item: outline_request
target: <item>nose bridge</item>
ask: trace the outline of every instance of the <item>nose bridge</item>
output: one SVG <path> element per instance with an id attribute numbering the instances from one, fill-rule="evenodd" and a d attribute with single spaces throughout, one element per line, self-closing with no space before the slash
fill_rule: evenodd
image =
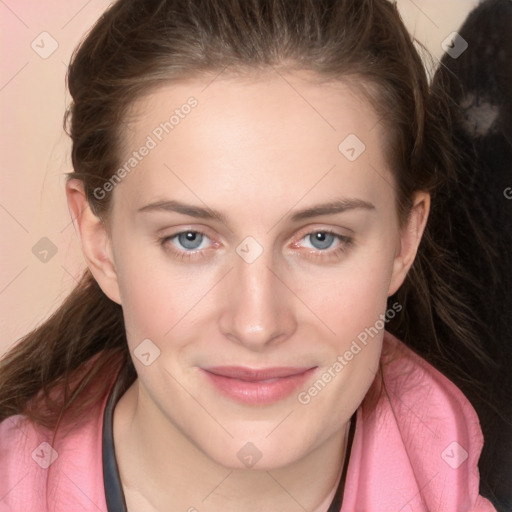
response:
<path id="1" fill-rule="evenodd" d="M 238 343 L 242 344 L 253 350 L 258 350 L 273 342 L 284 339 L 294 331 L 294 318 L 289 295 L 291 293 L 276 275 L 277 271 L 274 262 L 273 251 L 271 247 L 265 247 L 252 237 L 248 237 L 239 244 L 234 255 L 234 269 L 229 280 L 229 287 L 228 300 L 222 315 L 221 328 L 225 335 Z"/>

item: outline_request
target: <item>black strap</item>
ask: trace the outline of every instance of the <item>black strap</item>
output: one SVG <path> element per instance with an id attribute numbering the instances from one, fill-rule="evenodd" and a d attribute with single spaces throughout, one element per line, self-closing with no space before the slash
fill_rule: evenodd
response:
<path id="1" fill-rule="evenodd" d="M 117 379 L 107 402 L 103 422 L 102 450 L 103 470 L 103 477 L 107 510 L 109 512 L 127 512 L 127 508 L 123 491 L 119 476 L 115 454 L 113 438 L 113 413 L 115 405 L 122 395 L 126 390 L 121 379 Z M 356 412 L 351 418 L 345 458 L 341 476 L 335 495 L 327 512 L 339 512 L 342 505 L 346 477 L 352 444 L 355 431 L 356 421 Z"/>
<path id="2" fill-rule="evenodd" d="M 355 432 L 357 410 L 351 418 L 350 423 L 346 452 L 341 477 L 335 495 L 327 512 L 339 512 L 341 509 L 344 493 L 346 479 L 353 440 Z"/>
<path id="3" fill-rule="evenodd" d="M 115 405 L 121 396 L 122 386 L 121 380 L 117 379 L 114 385 L 106 406 L 103 423 L 102 451 L 103 469 L 103 477 L 106 503 L 108 512 L 127 512 L 126 503 L 119 476 L 115 455 L 113 439 L 113 413 Z"/>

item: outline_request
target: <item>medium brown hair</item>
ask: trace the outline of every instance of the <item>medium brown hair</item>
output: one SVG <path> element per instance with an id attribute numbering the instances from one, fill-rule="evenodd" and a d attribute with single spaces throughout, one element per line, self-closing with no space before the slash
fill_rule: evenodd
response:
<path id="1" fill-rule="evenodd" d="M 110 196 L 99 200 L 93 190 L 104 185 L 119 168 L 123 146 L 123 120 L 135 101 L 161 85 L 206 74 L 251 72 L 255 70 L 292 71 L 296 69 L 313 71 L 320 79 L 357 83 L 375 109 L 388 136 L 387 155 L 396 185 L 396 208 L 401 227 L 406 222 L 414 190 L 430 191 L 434 210 L 443 190 L 455 187 L 454 160 L 456 156 L 450 134 L 450 109 L 440 87 L 430 88 L 422 61 L 394 3 L 384 0 L 118 0 L 103 14 L 72 56 L 67 78 L 72 101 L 64 121 L 72 140 L 73 177 L 82 180 L 93 213 L 108 219 Z M 0 362 L 0 420 L 21 412 L 40 425 L 56 429 L 64 414 L 74 419 L 105 395 L 112 378 L 119 370 L 128 385 L 137 377 L 128 349 L 121 307 L 108 299 L 87 270 L 79 284 L 53 315 L 11 349 Z M 457 364 L 456 350 L 461 346 L 484 364 L 490 364 L 475 329 L 475 318 L 455 283 L 470 279 L 443 248 L 430 222 L 427 226 L 415 261 L 401 288 L 389 301 L 402 303 L 404 311 L 388 324 L 388 330 L 398 335 L 405 343 L 460 383 L 469 379 Z M 443 336 L 434 326 L 442 324 Z M 475 393 L 480 389 L 473 375 Z"/>

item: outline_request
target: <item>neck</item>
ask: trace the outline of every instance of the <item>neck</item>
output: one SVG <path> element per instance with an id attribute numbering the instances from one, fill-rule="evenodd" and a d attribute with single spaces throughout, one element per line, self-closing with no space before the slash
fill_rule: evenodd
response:
<path id="1" fill-rule="evenodd" d="M 155 407 L 147 407 L 141 403 L 137 379 L 119 401 L 114 409 L 113 430 L 116 457 L 128 511 L 141 510 L 180 510 L 192 512 L 232 512 L 242 510 L 249 512 L 264 511 L 294 512 L 305 510 L 316 512 L 327 512 L 336 492 L 341 475 L 347 444 L 349 422 L 314 451 L 301 459 L 285 467 L 267 470 L 228 468 L 218 464 L 200 450 Z"/>

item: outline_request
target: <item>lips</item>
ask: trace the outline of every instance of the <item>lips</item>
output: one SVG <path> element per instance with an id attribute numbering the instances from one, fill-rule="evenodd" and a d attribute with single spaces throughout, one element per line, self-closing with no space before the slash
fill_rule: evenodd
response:
<path id="1" fill-rule="evenodd" d="M 226 396 L 236 401 L 251 404 L 269 404 L 284 399 L 303 384 L 318 367 L 277 367 L 257 369 L 237 366 L 216 366 L 216 367 L 200 368 L 210 384 Z"/>
<path id="2" fill-rule="evenodd" d="M 300 368 L 294 367 L 279 367 L 259 369 L 253 369 L 245 367 L 225 366 L 205 368 L 206 371 L 220 376 L 225 377 L 254 382 L 287 377 L 297 375 L 303 373 L 309 369 L 305 367 Z"/>

